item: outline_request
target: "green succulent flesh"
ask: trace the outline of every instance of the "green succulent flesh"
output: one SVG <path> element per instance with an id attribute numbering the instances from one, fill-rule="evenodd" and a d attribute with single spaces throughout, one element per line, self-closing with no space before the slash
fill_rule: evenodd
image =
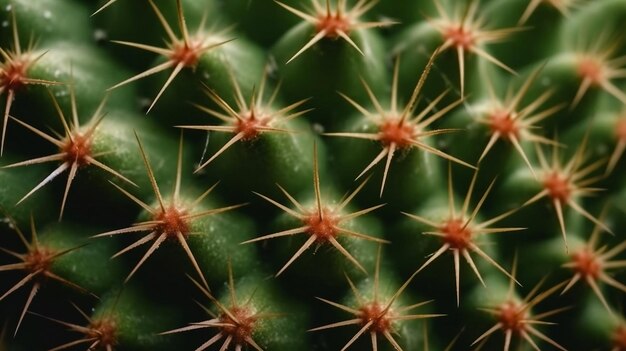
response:
<path id="1" fill-rule="evenodd" d="M 626 44 L 621 31 L 626 19 L 626 0 L 281 0 L 0 0 L 0 346 L 0 350 L 319 350 L 626 350 L 626 219 Z"/>

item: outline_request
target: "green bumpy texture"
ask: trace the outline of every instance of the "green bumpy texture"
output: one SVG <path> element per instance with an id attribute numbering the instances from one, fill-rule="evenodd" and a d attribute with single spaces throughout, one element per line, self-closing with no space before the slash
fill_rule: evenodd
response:
<path id="1" fill-rule="evenodd" d="M 315 350 L 603 350 L 626 351 L 626 81 L 625 0 L 0 0 L 0 123 L 2 130 L 0 177 L 0 351 L 67 349 L 72 350 Z"/>

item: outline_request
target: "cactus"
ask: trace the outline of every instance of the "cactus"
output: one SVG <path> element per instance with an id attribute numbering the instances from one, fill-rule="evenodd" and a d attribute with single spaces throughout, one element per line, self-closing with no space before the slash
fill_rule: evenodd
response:
<path id="1" fill-rule="evenodd" d="M 365 350 L 626 350 L 625 269 L 626 185 L 626 45 L 619 31 L 626 20 L 626 0 L 88 0 L 0 0 L 0 291 L 0 350 Z"/>

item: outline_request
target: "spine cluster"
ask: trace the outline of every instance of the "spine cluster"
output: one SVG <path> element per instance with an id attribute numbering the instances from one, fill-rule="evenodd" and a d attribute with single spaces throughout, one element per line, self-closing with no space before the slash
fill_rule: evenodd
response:
<path id="1" fill-rule="evenodd" d="M 626 350 L 625 284 L 626 242 L 623 238 L 626 214 L 626 46 L 619 30 L 626 21 L 626 0 L 426 0 L 275 0 L 0 0 L 0 110 L 3 116 L 0 149 L 0 325 L 0 350 L 343 350 Z"/>

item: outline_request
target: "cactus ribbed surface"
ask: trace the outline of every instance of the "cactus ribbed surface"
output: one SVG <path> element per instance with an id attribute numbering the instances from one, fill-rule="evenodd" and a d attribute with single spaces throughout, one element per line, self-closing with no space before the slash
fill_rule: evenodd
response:
<path id="1" fill-rule="evenodd" d="M 255 350 L 260 351 L 327 350 L 626 350 L 626 40 L 626 0 L 0 0 L 0 329 L 0 351 L 75 350 Z"/>

